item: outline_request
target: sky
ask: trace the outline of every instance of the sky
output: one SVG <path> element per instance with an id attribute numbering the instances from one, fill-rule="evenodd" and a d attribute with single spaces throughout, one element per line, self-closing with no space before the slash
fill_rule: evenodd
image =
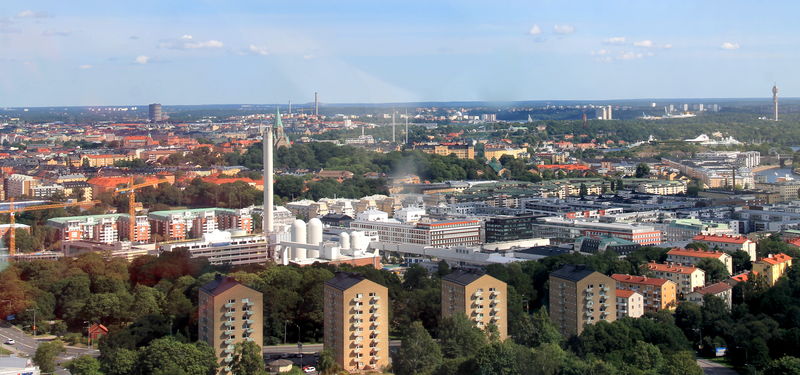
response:
<path id="1" fill-rule="evenodd" d="M 800 1 L 670 1 L 618 0 L 554 1 L 322 0 L 144 0 L 130 1 L 88 0 L 1 0 L 0 5 L 0 107 L 91 105 L 135 105 L 157 102 L 165 104 L 309 103 L 317 90 L 323 103 L 365 103 L 439 101 L 607 100 L 612 99 L 769 97 L 771 87 L 776 81 L 784 97 L 800 96 L 800 75 L 793 74 L 800 64 Z"/>

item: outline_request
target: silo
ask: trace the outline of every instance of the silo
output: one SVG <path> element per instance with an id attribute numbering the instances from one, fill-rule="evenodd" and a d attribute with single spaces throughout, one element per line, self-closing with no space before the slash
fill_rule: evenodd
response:
<path id="1" fill-rule="evenodd" d="M 323 239 L 323 225 L 320 219 L 316 218 L 312 218 L 308 223 L 307 228 L 307 243 L 310 245 L 319 246 Z M 319 258 L 320 252 L 318 248 L 309 248 L 307 256 L 310 258 Z"/>
<path id="2" fill-rule="evenodd" d="M 339 234 L 340 239 L 339 244 L 340 242 L 340 248 L 346 250 L 350 248 L 350 236 L 347 232 L 343 232 Z"/>
<path id="3" fill-rule="evenodd" d="M 363 232 L 359 231 L 353 231 L 351 234 L 351 247 L 353 251 L 363 250 L 362 246 L 363 244 L 366 240 L 365 235 Z"/>
<path id="4" fill-rule="evenodd" d="M 292 242 L 299 243 L 306 243 L 307 236 L 306 235 L 306 223 L 299 219 L 294 221 L 292 225 Z M 302 260 L 306 258 L 306 248 L 292 247 L 292 258 Z"/>

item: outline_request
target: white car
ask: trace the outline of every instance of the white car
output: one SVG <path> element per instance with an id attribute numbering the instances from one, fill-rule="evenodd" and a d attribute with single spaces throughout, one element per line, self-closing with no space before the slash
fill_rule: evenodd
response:
<path id="1" fill-rule="evenodd" d="M 312 373 L 316 372 L 316 368 L 312 366 L 307 366 L 303 367 L 303 372 L 306 373 Z"/>
<path id="2" fill-rule="evenodd" d="M 14 345 L 16 340 L 8 338 L 10 339 L 8 339 L 3 343 L 6 345 Z"/>

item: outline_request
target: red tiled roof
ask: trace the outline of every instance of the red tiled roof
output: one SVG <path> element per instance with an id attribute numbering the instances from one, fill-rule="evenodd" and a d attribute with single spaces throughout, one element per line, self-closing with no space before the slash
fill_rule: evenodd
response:
<path id="1" fill-rule="evenodd" d="M 669 280 L 656 278 L 649 278 L 645 276 L 638 276 L 623 274 L 614 274 L 610 276 L 615 280 L 619 282 L 625 283 L 638 284 L 648 285 L 661 286 L 670 281 Z"/>
<path id="2" fill-rule="evenodd" d="M 714 284 L 708 285 L 704 287 L 698 288 L 694 291 L 703 295 L 710 294 L 714 295 L 732 289 L 731 285 L 724 282 L 719 282 Z"/>
<path id="3" fill-rule="evenodd" d="M 738 282 L 744 282 L 748 281 L 750 272 L 749 271 L 731 277 L 731 279 L 732 279 Z"/>
<path id="4" fill-rule="evenodd" d="M 631 290 L 617 289 L 616 290 L 616 296 L 622 298 L 630 298 L 635 292 Z"/>
<path id="5" fill-rule="evenodd" d="M 713 258 L 718 259 L 726 255 L 723 252 L 711 251 L 694 250 L 686 249 L 674 248 L 667 252 L 668 255 L 685 256 L 703 258 Z"/>
<path id="6" fill-rule="evenodd" d="M 743 236 L 719 235 L 695 235 L 692 240 L 695 241 L 721 242 L 726 243 L 733 243 L 742 244 L 750 240 L 747 237 Z"/>
<path id="7" fill-rule="evenodd" d="M 685 266 L 670 264 L 659 264 L 654 262 L 652 263 L 648 263 L 647 266 L 648 270 L 672 273 L 690 274 L 698 270 L 698 268 L 691 266 Z"/>
<path id="8" fill-rule="evenodd" d="M 792 259 L 791 257 L 787 255 L 782 253 L 772 255 L 771 253 L 769 257 L 762 258 L 758 261 L 762 261 L 773 265 L 783 263 L 789 261 L 793 260 Z"/>

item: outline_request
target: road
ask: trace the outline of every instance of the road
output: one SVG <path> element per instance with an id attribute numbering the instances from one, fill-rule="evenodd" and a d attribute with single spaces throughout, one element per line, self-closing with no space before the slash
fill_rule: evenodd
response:
<path id="1" fill-rule="evenodd" d="M 265 355 L 286 354 L 297 354 L 298 352 L 296 344 L 285 344 L 287 345 L 266 346 L 262 349 Z M 304 344 L 302 348 L 302 353 L 305 355 L 319 354 L 323 349 L 323 344 Z M 401 340 L 390 340 L 389 343 L 390 349 L 399 347 L 401 343 Z"/>
<path id="2" fill-rule="evenodd" d="M 26 334 L 5 322 L 0 322 L 0 342 L 5 343 L 6 340 L 11 339 L 15 340 L 15 345 L 8 345 L 2 344 L 3 348 L 10 350 L 21 356 L 32 358 L 40 342 L 45 340 L 35 339 L 31 336 Z M 57 358 L 57 363 L 62 363 L 82 355 L 86 355 L 99 356 L 99 351 L 94 349 L 70 347 L 66 347 L 66 351 Z M 55 374 L 68 374 L 67 371 L 59 367 Z"/>
<path id="3" fill-rule="evenodd" d="M 711 361 L 706 359 L 697 359 L 697 363 L 703 370 L 705 375 L 738 375 L 738 372 L 730 368 L 720 364 Z"/>

